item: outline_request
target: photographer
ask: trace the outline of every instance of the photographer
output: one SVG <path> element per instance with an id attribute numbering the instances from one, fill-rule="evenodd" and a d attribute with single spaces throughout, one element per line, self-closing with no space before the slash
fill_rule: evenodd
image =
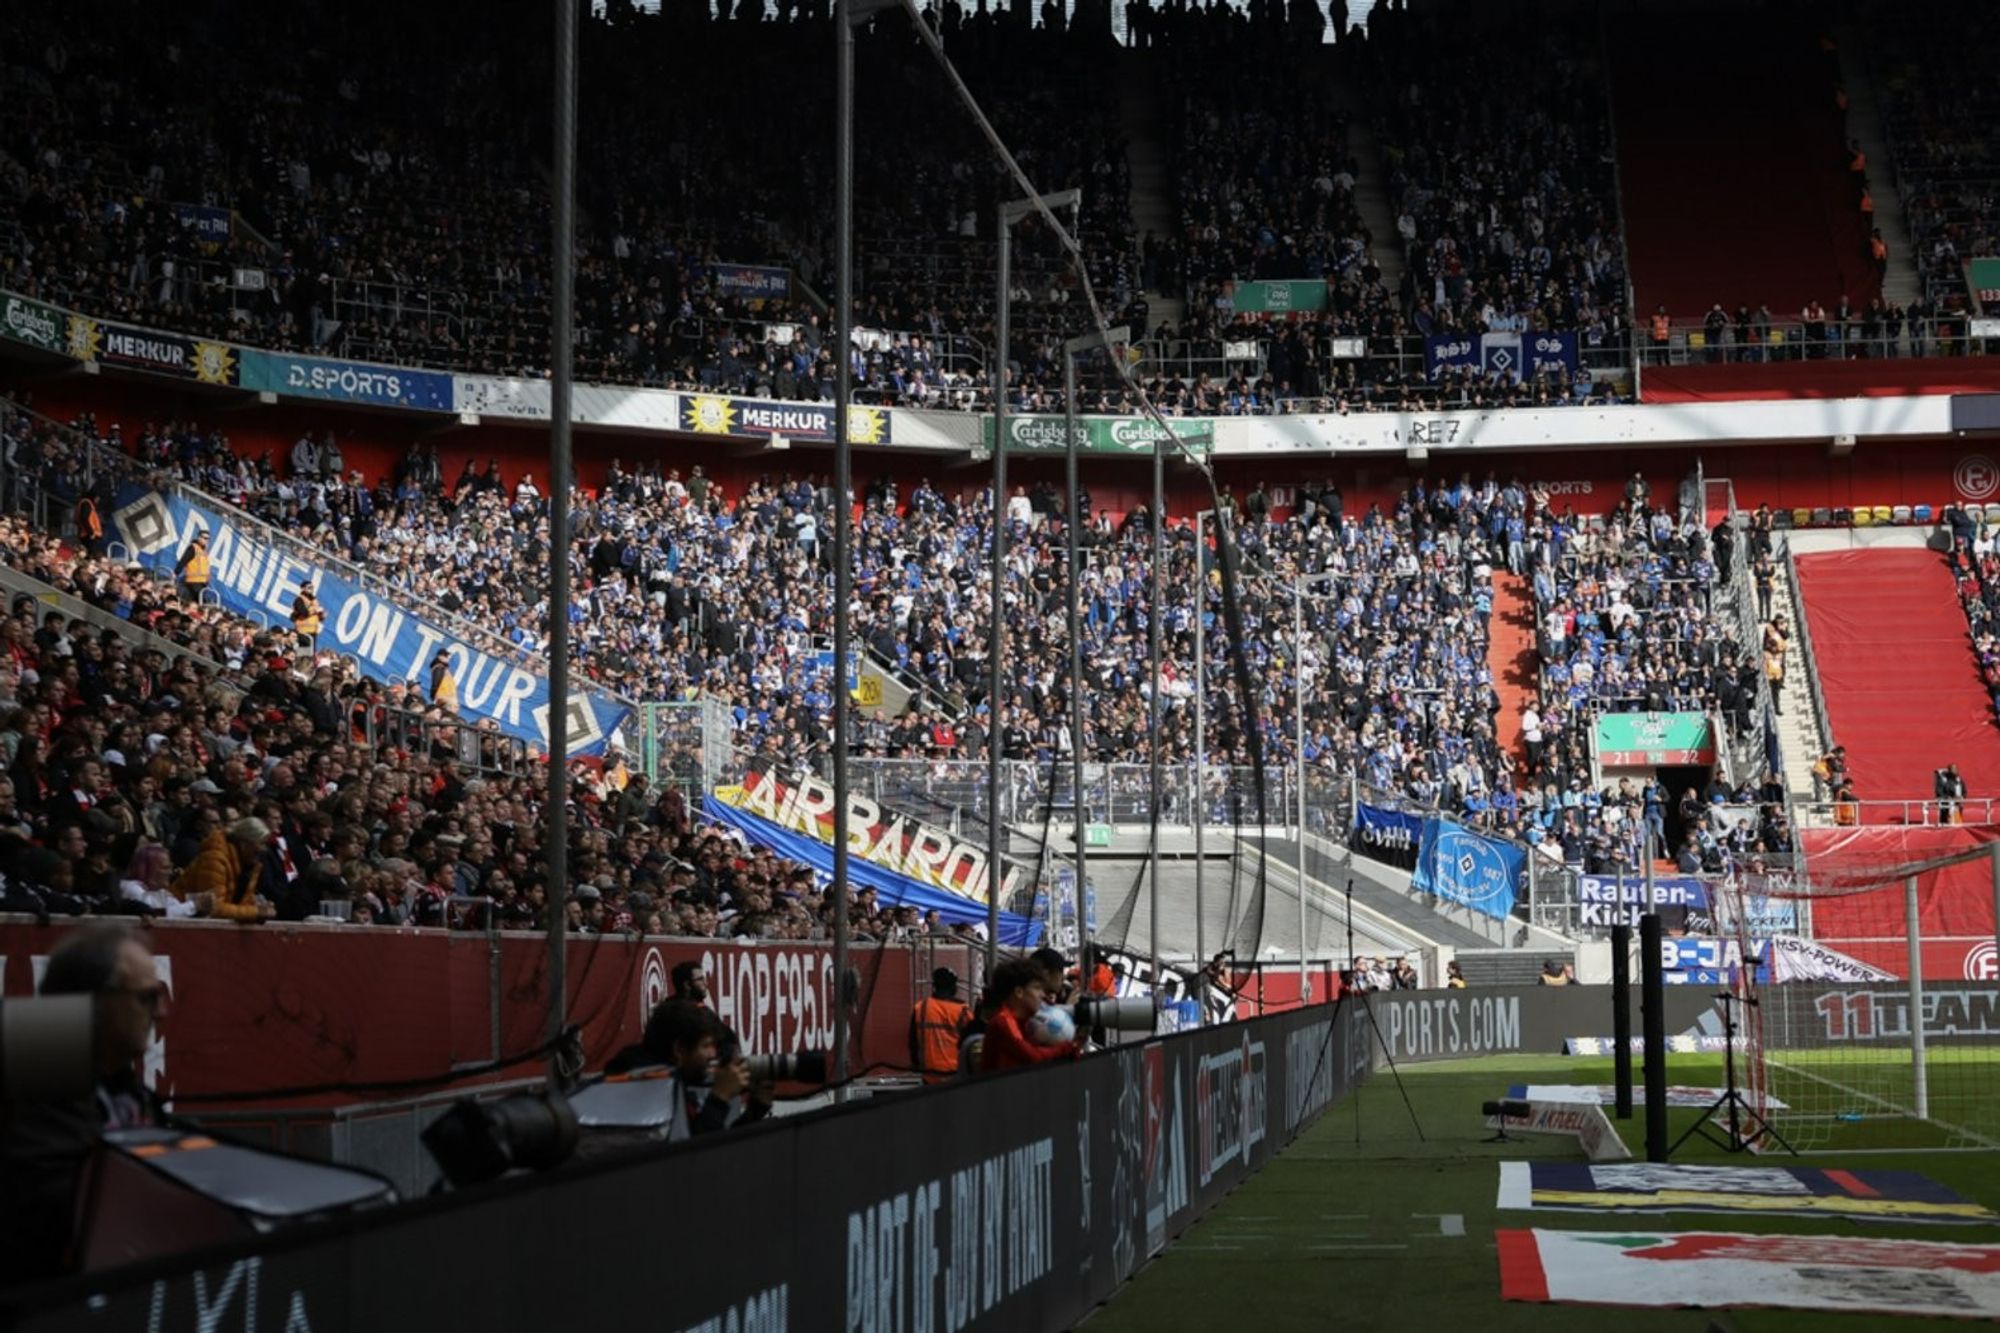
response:
<path id="1" fill-rule="evenodd" d="M 166 990 L 156 977 L 153 955 L 126 927 L 104 923 L 87 927 L 65 938 L 50 955 L 41 986 L 42 995 L 91 995 L 95 997 L 94 1056 L 98 1082 L 91 1096 L 77 1101 L 8 1104 L 0 1137 L 0 1197 L 8 1201 L 0 1214 L 0 1285 L 54 1275 L 69 1267 L 77 1217 L 77 1194 L 85 1166 L 106 1130 L 156 1125 L 163 1119 L 159 1099 L 139 1081 L 136 1070 L 165 1006 Z"/>
<path id="2" fill-rule="evenodd" d="M 623 1050 L 605 1068 L 609 1076 L 652 1066 L 667 1066 L 673 1070 L 676 1098 L 673 1124 L 667 1136 L 671 1141 L 724 1130 L 767 1118 L 772 1110 L 776 1090 L 769 1081 L 753 1079 L 736 1036 L 713 1012 L 687 1000 L 670 999 L 657 1004 L 650 1015 L 640 1045 Z"/>

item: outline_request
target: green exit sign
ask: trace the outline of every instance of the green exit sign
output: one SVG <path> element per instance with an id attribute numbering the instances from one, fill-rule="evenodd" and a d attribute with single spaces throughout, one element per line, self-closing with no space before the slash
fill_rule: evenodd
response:
<path id="1" fill-rule="evenodd" d="M 1107 847 L 1111 844 L 1112 826 L 1103 824 L 1092 824 L 1086 826 L 1086 845 L 1092 847 Z"/>

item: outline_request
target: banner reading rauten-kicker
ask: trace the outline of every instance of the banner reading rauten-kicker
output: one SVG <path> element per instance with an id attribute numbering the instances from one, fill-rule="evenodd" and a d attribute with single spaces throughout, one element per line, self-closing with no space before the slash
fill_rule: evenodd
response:
<path id="1" fill-rule="evenodd" d="M 505 734 L 538 746 L 547 746 L 550 698 L 546 678 L 479 650 L 452 633 L 403 610 L 352 580 L 274 546 L 260 526 L 234 521 L 208 509 L 134 485 L 121 486 L 112 520 L 114 535 L 147 570 L 172 577 L 181 554 L 197 532 L 207 531 L 212 574 L 210 589 L 226 610 L 286 624 L 298 588 L 313 586 L 326 615 L 318 643 L 355 658 L 368 678 L 387 683 L 424 682 L 435 655 L 446 653 L 458 686 L 458 712 L 472 721 L 491 721 Z M 569 751 L 572 755 L 598 753 L 630 710 L 606 696 L 575 691 L 568 700 Z"/>
<path id="2" fill-rule="evenodd" d="M 1079 454 L 1132 454 L 1149 452 L 1162 433 L 1157 423 L 1146 417 L 1079 417 L 1076 436 Z M 1061 453 L 1064 449 L 1064 417 L 1056 415 L 1009 415 L 1006 420 L 1008 451 L 1015 453 Z M 1212 450 L 1214 439 L 1213 423 L 1206 420 L 1172 420 L 1173 435 L 1190 451 L 1204 456 Z M 990 450 L 994 437 L 992 417 L 982 418 L 982 442 Z"/>

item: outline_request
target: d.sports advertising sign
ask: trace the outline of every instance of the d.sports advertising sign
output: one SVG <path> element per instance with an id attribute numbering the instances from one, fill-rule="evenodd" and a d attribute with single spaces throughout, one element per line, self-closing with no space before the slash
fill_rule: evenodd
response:
<path id="1" fill-rule="evenodd" d="M 272 542 L 269 532 L 176 497 L 129 484 L 120 488 L 111 528 L 143 567 L 166 578 L 175 578 L 180 557 L 198 533 L 209 536 L 210 589 L 227 611 L 285 625 L 298 590 L 311 586 L 325 613 L 317 644 L 354 658 L 365 676 L 387 684 L 423 683 L 436 655 L 445 653 L 458 686 L 458 712 L 463 718 L 492 722 L 503 734 L 546 748 L 551 703 L 547 678 L 489 654 L 446 628 L 419 618 L 346 575 L 318 565 Z M 569 753 L 598 754 L 631 710 L 605 695 L 575 690 L 567 700 Z"/>
<path id="2" fill-rule="evenodd" d="M 1414 870 L 1423 834 L 1423 817 L 1390 808 L 1357 803 L 1356 810 L 1355 846 L 1357 851 L 1371 859 L 1406 870 Z"/>
<path id="3" fill-rule="evenodd" d="M 1701 766 L 1715 763 L 1716 756 L 1715 740 L 1708 715 L 1695 712 L 1672 713 L 1604 713 L 1596 720 L 1594 735 L 1600 762 L 1605 767 Z"/>
<path id="4" fill-rule="evenodd" d="M 1525 868 L 1525 852 L 1519 846 L 1479 834 L 1449 820 L 1433 817 L 1426 820 L 1412 885 L 1418 890 L 1499 919 L 1511 915 Z"/>
<path id="5" fill-rule="evenodd" d="M 837 433 L 836 406 L 828 403 L 759 400 L 712 394 L 686 394 L 680 404 L 680 430 L 697 434 L 763 438 L 782 435 L 790 439 L 832 443 Z M 892 414 L 884 408 L 855 405 L 849 408 L 848 433 L 851 443 L 880 445 L 891 443 Z"/>
<path id="6" fill-rule="evenodd" d="M 242 388 L 291 396 L 437 412 L 453 411 L 454 386 L 451 374 L 246 349 L 241 352 L 240 383 Z"/>

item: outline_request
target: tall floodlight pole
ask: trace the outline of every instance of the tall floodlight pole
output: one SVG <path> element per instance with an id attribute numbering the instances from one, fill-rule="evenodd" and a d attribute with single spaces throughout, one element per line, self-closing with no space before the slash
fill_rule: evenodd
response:
<path id="1" fill-rule="evenodd" d="M 1086 518 L 1079 500 L 1078 423 L 1075 360 L 1078 353 L 1101 347 L 1106 350 L 1129 343 L 1129 328 L 1122 326 L 1068 340 L 1064 345 L 1064 411 L 1068 530 L 1067 628 L 1070 640 L 1071 729 L 1077 912 L 1084 983 L 1087 989 L 1093 970 L 1089 958 L 1092 932 L 1088 910 L 1086 806 L 1084 793 L 1083 676 L 1081 636 L 1082 527 Z"/>
<path id="2" fill-rule="evenodd" d="M 1297 830 L 1296 858 L 1298 914 L 1300 1004 L 1305 1005 L 1311 998 L 1306 934 L 1306 855 L 1307 819 L 1304 702 L 1306 683 L 1304 663 L 1305 633 L 1303 609 L 1307 586 L 1337 577 L 1330 572 L 1314 575 L 1298 574 L 1293 585 L 1295 643 L 1294 648 L 1294 683 L 1296 806 Z"/>
<path id="3" fill-rule="evenodd" d="M 999 205 L 997 229 L 996 357 L 989 374 L 992 398 L 993 440 L 991 607 L 988 745 L 989 773 L 988 926 L 984 963 L 986 977 L 991 976 L 997 964 L 1000 887 L 1002 883 L 1006 838 L 1001 812 L 1004 767 L 1001 737 L 1007 682 L 1005 658 L 1005 590 L 1008 533 L 1006 515 L 1007 495 L 1006 400 L 1010 342 L 1011 226 L 1040 209 L 1033 197 Z M 1051 209 L 1078 205 L 1081 192 L 1073 189 L 1041 197 L 1040 203 Z"/>
<path id="4" fill-rule="evenodd" d="M 835 424 L 834 515 L 834 611 L 833 862 L 834 1080 L 836 1100 L 845 1100 L 850 1065 L 848 997 L 849 917 L 849 787 L 852 560 L 851 449 L 850 415 L 853 314 L 853 211 L 854 29 L 887 5 L 881 0 L 836 0 L 836 297 L 834 343 Z"/>
<path id="5" fill-rule="evenodd" d="M 547 836 L 545 855 L 549 878 L 547 937 L 550 996 L 547 1041 L 557 1043 L 566 1023 L 566 903 L 568 898 L 567 799 L 570 580 L 569 575 L 573 349 L 575 142 L 578 0 L 557 0 L 552 219 L 553 294 L 551 344 L 550 542 L 551 568 L 548 609 L 549 665 Z M 552 1044 L 548 1064 L 551 1084 L 563 1078 L 561 1051 Z"/>
<path id="6" fill-rule="evenodd" d="M 1205 521 L 1215 516 L 1215 510 L 1202 510 L 1195 515 L 1194 684 L 1194 758 L 1195 762 L 1193 827 L 1195 856 L 1194 870 L 1195 944 L 1199 997 L 1204 1001 L 1202 1022 L 1206 1013 L 1207 965 L 1204 911 L 1204 840 L 1206 816 L 1205 791 L 1206 750 L 1205 745 L 1205 655 L 1206 551 L 1204 537 Z"/>
<path id="7" fill-rule="evenodd" d="M 1161 697 L 1163 678 L 1163 620 L 1165 605 L 1165 451 L 1169 444 L 1163 433 L 1154 438 L 1152 455 L 1151 600 L 1148 618 L 1151 685 L 1149 692 L 1149 744 L 1150 822 L 1148 852 L 1149 932 L 1152 987 L 1157 1010 L 1161 993 L 1159 896 L 1161 795 L 1163 787 L 1162 759 L 1163 709 Z"/>

